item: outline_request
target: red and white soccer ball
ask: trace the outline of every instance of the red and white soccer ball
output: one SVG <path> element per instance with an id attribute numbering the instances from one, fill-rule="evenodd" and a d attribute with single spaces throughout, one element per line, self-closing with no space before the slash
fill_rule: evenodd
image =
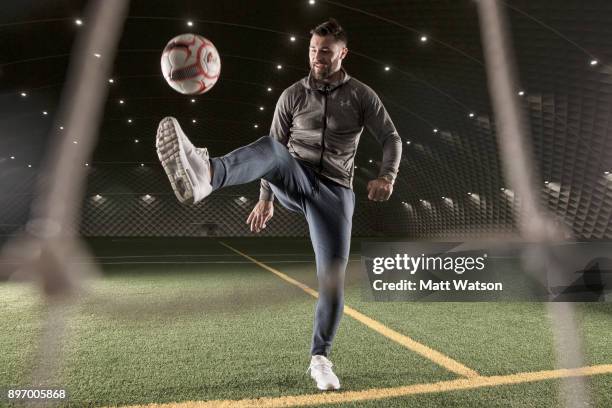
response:
<path id="1" fill-rule="evenodd" d="M 181 93 L 191 95 L 202 94 L 210 90 L 218 80 L 221 68 L 221 60 L 217 50 L 211 41 L 199 35 L 193 34 L 184 34 L 175 37 L 169 41 L 163 51 L 161 59 L 161 66 L 164 78 L 172 88 Z"/>

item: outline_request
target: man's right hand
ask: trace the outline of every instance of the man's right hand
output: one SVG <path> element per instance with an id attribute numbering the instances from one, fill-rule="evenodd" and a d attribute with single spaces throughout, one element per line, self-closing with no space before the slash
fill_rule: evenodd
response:
<path id="1" fill-rule="evenodd" d="M 250 228 L 251 232 L 259 232 L 266 227 L 266 223 L 272 218 L 273 214 L 273 201 L 259 200 L 251 212 L 245 223 L 250 224 Z"/>

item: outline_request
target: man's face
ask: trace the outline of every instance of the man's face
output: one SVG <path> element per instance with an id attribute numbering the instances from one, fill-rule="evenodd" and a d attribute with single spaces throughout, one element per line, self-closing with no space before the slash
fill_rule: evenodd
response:
<path id="1" fill-rule="evenodd" d="M 335 40 L 332 35 L 322 36 L 315 35 L 311 37 L 309 53 L 309 59 L 311 71 L 315 79 L 320 80 L 325 80 L 340 70 L 342 61 L 347 54 L 348 50 L 343 42 Z"/>

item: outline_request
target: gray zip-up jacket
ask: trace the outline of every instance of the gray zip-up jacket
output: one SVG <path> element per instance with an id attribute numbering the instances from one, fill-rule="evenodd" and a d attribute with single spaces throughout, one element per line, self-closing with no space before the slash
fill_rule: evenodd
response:
<path id="1" fill-rule="evenodd" d="M 288 147 L 291 155 L 307 164 L 319 174 L 347 188 L 352 188 L 354 175 L 354 160 L 360 137 L 365 126 L 376 138 L 383 148 L 383 158 L 378 177 L 387 176 L 394 181 L 397 175 L 402 151 L 402 143 L 394 125 L 378 96 L 370 87 L 350 76 L 342 69 L 344 76 L 341 80 L 331 84 L 324 84 L 314 80 L 310 75 L 295 83 L 283 91 L 277 103 L 269 135 Z M 270 201 L 274 198 L 268 182 L 261 179 L 260 200 Z"/>

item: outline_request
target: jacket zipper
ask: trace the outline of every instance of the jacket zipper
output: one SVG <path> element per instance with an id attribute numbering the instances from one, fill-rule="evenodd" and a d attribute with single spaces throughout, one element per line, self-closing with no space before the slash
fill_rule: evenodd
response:
<path id="1" fill-rule="evenodd" d="M 326 130 L 327 122 L 327 99 L 329 92 L 329 87 L 327 84 L 324 88 L 324 99 L 323 120 L 321 140 L 321 153 L 319 167 L 321 173 L 323 169 L 323 158 L 325 147 L 325 143 L 324 139 Z"/>
<path id="2" fill-rule="evenodd" d="M 323 167 L 323 159 L 325 147 L 325 134 L 327 123 L 327 99 L 329 92 L 329 87 L 327 84 L 324 88 L 324 100 L 323 119 L 322 123 L 321 146 L 321 154 L 319 164 L 319 172 L 322 173 Z M 317 195 L 319 192 L 319 177 L 315 173 L 314 178 L 315 176 L 314 190 Z"/>

